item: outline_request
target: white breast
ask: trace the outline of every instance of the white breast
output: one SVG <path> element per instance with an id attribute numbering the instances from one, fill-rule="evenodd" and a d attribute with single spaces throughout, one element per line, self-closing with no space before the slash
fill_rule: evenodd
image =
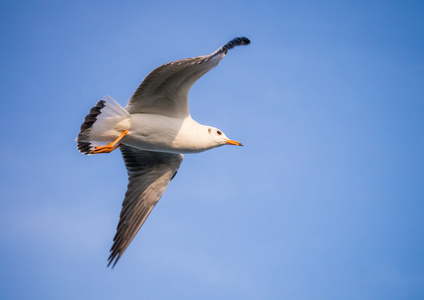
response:
<path id="1" fill-rule="evenodd" d="M 121 142 L 127 145 L 145 150 L 181 153 L 194 153 L 204 151 L 212 147 L 207 147 L 207 137 L 203 136 L 208 132 L 206 128 L 195 121 L 190 117 L 184 119 L 172 118 L 160 115 L 146 114 L 132 114 L 130 117 L 130 123 L 129 134 Z"/>

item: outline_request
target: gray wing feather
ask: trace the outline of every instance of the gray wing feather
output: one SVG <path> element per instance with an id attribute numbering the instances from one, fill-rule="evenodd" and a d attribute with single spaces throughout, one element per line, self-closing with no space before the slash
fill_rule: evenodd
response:
<path id="1" fill-rule="evenodd" d="M 120 148 L 127 170 L 129 179 L 128 188 L 123 202 L 116 234 L 114 238 L 114 242 L 111 248 L 108 266 L 112 264 L 115 265 L 147 218 L 154 206 L 158 202 L 172 178 L 174 177 L 183 159 L 183 155 L 170 153 L 156 152 L 140 150 L 123 144 Z"/>
<path id="2" fill-rule="evenodd" d="M 152 71 L 143 81 L 129 100 L 126 108 L 129 113 L 146 113 L 159 114 L 171 117 L 183 118 L 189 116 L 188 97 L 188 93 L 192 85 L 201 77 L 210 70 L 216 66 L 225 55 L 229 49 L 239 45 L 246 45 L 251 42 L 246 37 L 236 38 L 221 47 L 213 53 L 208 55 L 185 59 L 165 64 Z"/>

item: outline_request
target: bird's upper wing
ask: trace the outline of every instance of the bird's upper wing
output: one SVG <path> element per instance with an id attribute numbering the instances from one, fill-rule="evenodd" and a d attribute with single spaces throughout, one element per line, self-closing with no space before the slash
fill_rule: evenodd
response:
<path id="1" fill-rule="evenodd" d="M 127 170 L 129 179 L 128 188 L 123 203 L 119 221 L 113 245 L 110 251 L 109 264 L 115 265 L 138 231 L 155 205 L 161 197 L 170 181 L 175 175 L 183 159 L 183 155 L 179 154 L 147 151 L 137 149 L 123 144 L 120 148 Z"/>
<path id="2" fill-rule="evenodd" d="M 151 72 L 141 83 L 129 100 L 126 109 L 131 113 L 148 113 L 164 115 L 169 117 L 186 118 L 189 114 L 188 98 L 188 93 L 192 85 L 202 76 L 217 65 L 225 55 L 229 49 L 239 45 L 246 45 L 251 42 L 245 37 L 240 37 L 232 40 L 218 49 L 213 54 L 180 60 L 162 65 Z"/>

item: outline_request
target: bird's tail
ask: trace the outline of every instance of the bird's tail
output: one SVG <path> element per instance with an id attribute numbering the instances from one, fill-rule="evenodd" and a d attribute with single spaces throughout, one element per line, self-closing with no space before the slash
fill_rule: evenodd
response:
<path id="1" fill-rule="evenodd" d="M 105 143 L 98 140 L 98 132 L 104 132 L 108 130 L 107 126 L 110 122 L 115 123 L 121 119 L 129 117 L 129 113 L 118 103 L 110 96 L 106 96 L 101 100 L 99 100 L 95 106 L 91 108 L 82 125 L 81 126 L 80 132 L 76 139 L 77 145 L 77 149 L 84 154 L 90 154 L 93 149 L 97 146 L 103 145 Z"/>

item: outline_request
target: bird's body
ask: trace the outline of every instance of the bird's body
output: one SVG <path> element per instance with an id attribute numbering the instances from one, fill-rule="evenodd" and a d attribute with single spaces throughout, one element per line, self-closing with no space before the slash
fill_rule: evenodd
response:
<path id="1" fill-rule="evenodd" d="M 211 69 L 215 67 L 228 51 L 235 46 L 249 44 L 249 40 L 245 38 L 236 38 L 209 55 L 186 59 L 166 64 L 152 71 L 142 82 L 128 102 L 125 108 L 108 96 L 99 101 L 90 111 L 81 127 L 81 131 L 77 138 L 77 146 L 79 151 L 86 154 L 108 153 L 120 147 L 128 173 L 129 179 L 128 189 L 124 201 L 117 230 L 109 259 L 109 264 L 116 263 L 136 234 L 176 173 L 183 159 L 183 154 L 200 152 L 227 144 L 242 146 L 239 142 L 227 138 L 223 132 L 214 127 L 202 125 L 193 120 L 189 112 L 187 96 L 190 88 L 194 82 Z"/>
<path id="2" fill-rule="evenodd" d="M 190 116 L 184 119 L 180 119 L 152 114 L 135 114 L 117 125 L 119 127 L 128 125 L 128 133 L 121 141 L 121 143 L 140 149 L 155 151 L 178 153 L 186 154 L 189 153 L 196 153 L 211 149 L 218 146 L 208 138 L 208 126 L 202 125 L 195 121 Z M 156 134 L 160 131 L 160 135 Z"/>

